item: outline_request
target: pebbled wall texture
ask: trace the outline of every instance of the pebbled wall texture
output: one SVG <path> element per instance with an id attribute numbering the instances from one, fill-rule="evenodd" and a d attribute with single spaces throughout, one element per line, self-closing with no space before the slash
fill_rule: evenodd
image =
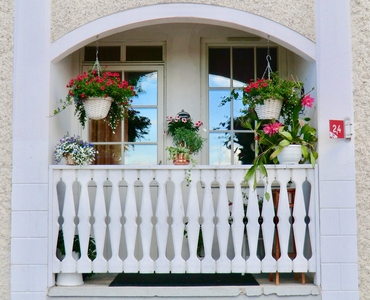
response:
<path id="1" fill-rule="evenodd" d="M 194 3 L 223 6 L 253 13 L 275 21 L 295 30 L 310 39 L 315 41 L 315 0 L 305 0 L 295 1 L 293 6 L 291 0 L 192 0 L 136 0 L 114 1 L 88 0 L 82 0 L 78 1 L 72 0 L 52 0 L 51 19 L 51 39 L 54 41 L 69 32 L 89 22 L 104 16 L 120 11 L 138 7 L 158 4 L 173 3 Z"/>
<path id="2" fill-rule="evenodd" d="M 369 224 L 370 200 L 369 164 L 370 160 L 370 133 L 368 124 L 370 116 L 370 50 L 369 28 L 370 12 L 370 2 L 361 0 L 351 0 L 351 13 L 353 76 L 354 120 L 355 142 L 356 182 L 358 244 L 360 299 L 369 299 L 370 291 L 370 228 Z"/>
<path id="3" fill-rule="evenodd" d="M 14 25 L 13 21 L 14 17 L 14 0 L 2 0 L 0 11 L 0 26 L 1 30 L 0 41 L 0 65 L 2 69 L 0 73 L 0 158 L 0 252 L 0 293 L 2 299 L 8 299 L 10 296 L 10 241 L 11 209 L 11 186 L 12 164 L 12 108 L 13 88 L 12 84 L 13 70 L 13 39 Z"/>

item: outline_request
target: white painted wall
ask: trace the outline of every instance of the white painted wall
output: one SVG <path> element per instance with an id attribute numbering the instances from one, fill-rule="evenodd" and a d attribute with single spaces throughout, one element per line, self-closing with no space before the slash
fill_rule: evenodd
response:
<path id="1" fill-rule="evenodd" d="M 349 142 L 342 140 L 329 139 L 329 119 L 341 119 L 348 117 L 353 121 L 352 75 L 350 16 L 350 10 L 349 1 L 316 1 L 317 63 L 317 95 L 320 100 L 317 104 L 319 144 L 318 151 L 320 156 L 319 177 L 321 231 L 320 233 L 323 300 L 354 299 L 359 299 L 358 286 L 357 249 L 356 200 L 355 179 L 354 144 L 353 139 Z"/>

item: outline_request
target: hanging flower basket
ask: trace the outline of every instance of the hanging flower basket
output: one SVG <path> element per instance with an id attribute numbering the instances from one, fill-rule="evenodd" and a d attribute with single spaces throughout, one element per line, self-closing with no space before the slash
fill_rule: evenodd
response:
<path id="1" fill-rule="evenodd" d="M 89 119 L 96 120 L 104 119 L 108 114 L 110 108 L 113 101 L 113 99 L 109 97 L 104 98 L 102 97 L 90 97 L 83 102 L 84 108 L 86 112 L 86 114 Z"/>
<path id="2" fill-rule="evenodd" d="M 259 119 L 263 120 L 270 119 L 277 119 L 279 118 L 282 105 L 283 101 L 279 100 L 267 99 L 268 100 L 264 100 L 264 104 L 257 104 L 255 108 L 255 110 L 257 114 Z"/>

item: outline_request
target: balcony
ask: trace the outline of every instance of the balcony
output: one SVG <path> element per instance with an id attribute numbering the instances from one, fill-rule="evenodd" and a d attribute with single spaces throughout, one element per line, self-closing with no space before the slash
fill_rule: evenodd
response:
<path id="1" fill-rule="evenodd" d="M 249 166 L 195 166 L 189 171 L 189 166 L 160 165 L 156 166 L 50 166 L 50 269 L 51 273 L 220 273 L 280 274 L 287 273 L 308 274 L 315 278 L 318 264 L 317 251 L 318 216 L 317 177 L 317 168 L 313 169 L 310 165 L 298 165 L 294 166 L 274 165 L 268 166 L 268 179 L 260 177 L 256 189 L 252 188 L 254 182 L 245 183 L 243 178 Z M 62 230 L 65 248 L 65 256 L 62 260 L 57 254 L 58 233 Z M 74 236 L 78 234 L 81 253 L 77 261 L 72 254 Z M 94 239 L 96 247 L 96 258 L 92 261 L 87 254 L 90 237 Z M 186 179 L 188 173 L 190 177 L 189 183 Z"/>

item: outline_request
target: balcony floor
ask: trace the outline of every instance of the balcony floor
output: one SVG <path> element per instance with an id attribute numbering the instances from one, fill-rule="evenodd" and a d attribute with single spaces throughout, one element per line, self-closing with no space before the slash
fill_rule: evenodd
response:
<path id="1" fill-rule="evenodd" d="M 83 285 L 75 287 L 71 287 L 55 286 L 50 288 L 48 295 L 50 299 L 91 299 L 92 296 L 95 299 L 104 298 L 105 300 L 122 298 L 123 295 L 127 299 L 136 299 L 140 298 L 151 299 L 168 299 L 168 297 L 179 299 L 196 299 L 200 297 L 205 300 L 216 297 L 219 299 L 235 299 L 249 297 L 258 297 L 261 299 L 278 299 L 285 296 L 291 296 L 288 298 L 292 300 L 305 299 L 321 299 L 320 290 L 318 286 L 314 285 L 310 277 L 306 276 L 307 283 L 303 286 L 299 281 L 295 281 L 293 274 L 280 274 L 280 285 L 275 285 L 275 282 L 269 282 L 269 274 L 262 274 L 254 275 L 260 286 L 234 286 L 188 287 L 108 287 L 117 274 L 96 274 L 90 278 L 86 279 Z"/>

